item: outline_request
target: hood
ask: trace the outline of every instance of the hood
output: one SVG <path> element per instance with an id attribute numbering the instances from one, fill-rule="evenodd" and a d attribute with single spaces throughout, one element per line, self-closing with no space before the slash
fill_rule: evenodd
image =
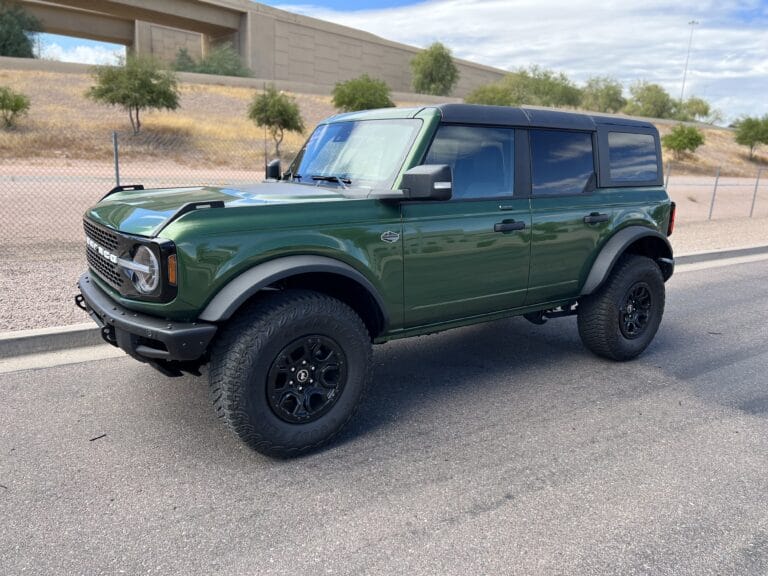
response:
<path id="1" fill-rule="evenodd" d="M 352 189 L 334 189 L 322 186 L 304 185 L 286 182 L 269 182 L 265 183 L 237 188 L 221 187 L 207 187 L 156 189 L 118 192 L 110 195 L 86 212 L 89 218 L 103 225 L 126 233 L 145 236 L 151 236 L 155 230 L 161 229 L 183 205 L 195 202 L 207 202 L 222 201 L 227 208 L 248 206 L 339 201 L 351 198 Z"/>

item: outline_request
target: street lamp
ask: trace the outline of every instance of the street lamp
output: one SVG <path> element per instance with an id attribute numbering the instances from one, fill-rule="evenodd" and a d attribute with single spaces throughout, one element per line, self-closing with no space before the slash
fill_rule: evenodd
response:
<path id="1" fill-rule="evenodd" d="M 682 84 L 680 100 L 681 104 L 683 102 L 684 92 L 688 66 L 692 43 L 692 39 L 695 25 L 699 25 L 699 22 L 695 20 L 692 20 L 687 24 L 691 27 L 688 45 L 683 77 Z"/>

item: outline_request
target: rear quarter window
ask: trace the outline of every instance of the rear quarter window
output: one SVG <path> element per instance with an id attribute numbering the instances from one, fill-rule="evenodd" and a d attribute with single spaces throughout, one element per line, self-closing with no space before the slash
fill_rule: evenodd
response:
<path id="1" fill-rule="evenodd" d="M 598 183 L 599 187 L 618 187 L 663 186 L 663 174 L 661 162 L 661 149 L 658 131 L 652 126 L 643 126 L 612 124 L 597 125 L 599 165 Z"/>
<path id="2" fill-rule="evenodd" d="M 654 181 L 658 179 L 658 159 L 655 138 L 650 134 L 643 134 L 620 132 L 608 132 L 609 174 L 611 180 L 615 182 L 641 182 Z"/>

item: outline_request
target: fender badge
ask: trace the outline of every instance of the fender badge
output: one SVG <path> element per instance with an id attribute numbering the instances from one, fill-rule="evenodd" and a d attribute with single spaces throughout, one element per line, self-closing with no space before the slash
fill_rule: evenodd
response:
<path id="1" fill-rule="evenodd" d="M 387 243 L 394 243 L 398 241 L 401 235 L 392 231 L 387 231 L 382 233 L 380 237 L 381 240 Z"/>

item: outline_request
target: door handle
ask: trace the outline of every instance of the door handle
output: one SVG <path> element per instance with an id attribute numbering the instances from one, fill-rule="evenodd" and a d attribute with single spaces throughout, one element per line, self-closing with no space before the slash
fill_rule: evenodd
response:
<path id="1" fill-rule="evenodd" d="M 588 224 L 600 223 L 609 221 L 610 218 L 608 214 L 603 214 L 594 212 L 589 215 L 584 217 L 583 221 Z"/>
<path id="2" fill-rule="evenodd" d="M 494 231 L 503 233 L 508 232 L 522 230 L 525 228 L 525 222 L 521 221 L 505 221 L 494 224 Z"/>

